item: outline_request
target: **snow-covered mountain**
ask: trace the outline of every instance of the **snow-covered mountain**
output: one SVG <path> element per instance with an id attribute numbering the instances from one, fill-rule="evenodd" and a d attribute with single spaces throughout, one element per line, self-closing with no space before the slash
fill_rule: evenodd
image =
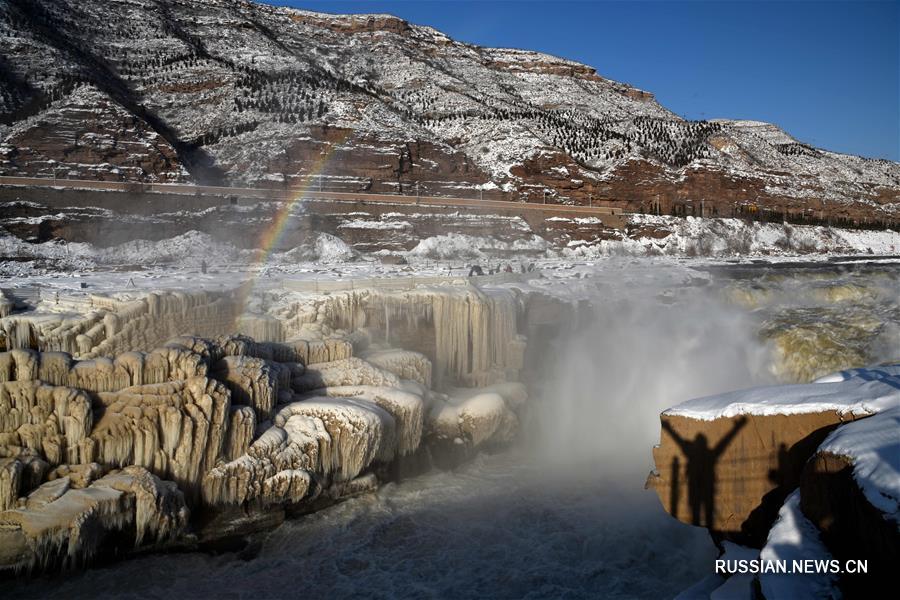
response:
<path id="1" fill-rule="evenodd" d="M 161 181 L 204 181 L 265 186 L 302 185 L 307 178 L 331 189 L 426 193 L 582 204 L 605 201 L 648 212 L 728 216 L 765 207 L 817 216 L 894 221 L 900 214 L 900 164 L 825 151 L 802 143 L 770 123 L 740 121 L 687 122 L 658 104 L 650 93 L 602 77 L 591 67 L 537 52 L 484 48 L 454 41 L 438 31 L 387 15 L 329 15 L 231 0 L 5 0 L 0 3 L 0 174 Z"/>

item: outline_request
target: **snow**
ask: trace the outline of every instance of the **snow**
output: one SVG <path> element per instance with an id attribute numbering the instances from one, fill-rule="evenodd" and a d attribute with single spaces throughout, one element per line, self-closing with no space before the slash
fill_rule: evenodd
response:
<path id="1" fill-rule="evenodd" d="M 656 156 L 668 146 L 682 147 L 693 142 L 696 128 L 633 87 L 600 77 L 591 66 L 527 50 L 482 48 L 453 40 L 433 29 L 392 18 L 327 15 L 245 3 L 237 9 L 230 3 L 208 0 L 172 5 L 172 17 L 185 25 L 185 34 L 201 43 L 210 56 L 227 56 L 234 66 L 206 59 L 155 66 L 148 59 L 160 47 L 184 52 L 186 45 L 157 19 L 155 4 L 143 2 L 81 2 L 76 12 L 44 1 L 76 30 L 93 31 L 96 50 L 111 61 L 104 48 L 130 48 L 122 72 L 128 83 L 141 93 L 148 110 L 177 125 L 184 139 L 258 120 L 258 128 L 208 144 L 203 148 L 236 179 L 246 182 L 276 180 L 298 166 L 285 149 L 321 139 L 309 130 L 320 125 L 353 128 L 359 135 L 339 145 L 371 155 L 394 154 L 410 140 L 421 140 L 444 152 L 465 154 L 466 164 L 455 180 L 448 178 L 448 187 L 462 183 L 472 188 L 514 190 L 524 182 L 512 173 L 527 157 L 557 155 L 574 181 L 603 178 L 619 165 L 642 159 L 660 165 L 667 179 L 676 180 L 697 165 L 708 165 L 726 174 L 759 178 L 772 190 L 784 190 L 789 197 L 815 196 L 842 203 L 869 202 L 878 188 L 897 190 L 898 165 L 821 151 L 793 155 L 783 150 L 797 141 L 773 125 L 746 121 L 717 121 L 721 129 L 697 140 L 704 152 L 683 168 L 660 162 Z M 244 90 L 239 81 L 248 68 L 264 73 L 321 72 L 366 88 L 336 90 L 322 85 L 311 90 L 327 109 L 309 123 L 278 123 L 272 114 L 252 108 L 234 111 L 234 102 Z M 25 72 L 43 72 L 42 85 L 51 86 L 73 68 L 72 59 L 11 23 L 0 24 L 0 40 L 15 40 L 3 46 Z M 69 97 L 56 101 L 35 118 L 18 121 L 4 131 L 3 156 L 24 150 L 15 138 L 32 130 L 36 121 L 68 125 L 72 106 L 101 117 L 117 116 L 108 97 L 89 86 L 80 86 Z M 99 135 L 86 134 L 85 141 L 104 147 L 118 142 L 131 154 L 146 153 L 160 144 L 156 132 L 143 130 L 120 141 L 103 129 Z M 61 171 L 106 173 L 138 171 L 104 155 L 99 166 L 63 161 L 51 165 Z M 287 107 L 300 102 L 297 89 L 276 81 L 265 90 Z M 162 73 L 178 82 L 204 83 L 191 92 L 170 91 L 157 84 Z M 179 164 L 159 177 L 186 178 Z M 51 162 L 43 157 L 40 168 L 49 175 Z M 598 123 L 612 135 L 596 136 Z M 432 168 L 427 158 L 415 166 Z M 892 210 L 888 203 L 875 210 Z M 93 23 L 109 23 L 98 30 Z"/>
<path id="2" fill-rule="evenodd" d="M 143 265 L 158 263 L 191 261 L 197 263 L 202 258 L 214 258 L 218 261 L 235 259 L 241 254 L 235 247 L 217 242 L 208 234 L 197 231 L 189 231 L 176 237 L 155 241 L 141 239 L 106 248 L 99 248 L 87 243 L 48 242 L 40 244 L 31 244 L 0 230 L 0 253 L 4 256 L 55 260 L 60 270 L 80 269 L 85 270 L 97 265 Z M 17 264 L 4 261 L 3 271 L 16 268 Z"/>
<path id="3" fill-rule="evenodd" d="M 550 245 L 543 239 L 536 235 L 508 242 L 501 241 L 494 238 L 480 237 L 454 233 L 425 238 L 419 242 L 415 248 L 408 253 L 413 256 L 444 260 L 483 259 L 489 255 L 486 251 L 544 253 Z"/>
<path id="4" fill-rule="evenodd" d="M 735 219 L 704 219 L 630 214 L 625 232 L 610 232 L 590 218 L 566 219 L 562 217 L 547 218 L 547 224 L 572 223 L 578 227 L 576 236 L 557 229 L 546 238 L 535 235 L 527 222 L 520 218 L 452 213 L 443 215 L 387 213 L 379 220 L 367 220 L 364 215 L 333 215 L 351 217 L 335 229 L 346 239 L 324 232 L 313 234 L 294 248 L 265 255 L 265 266 L 256 265 L 260 252 L 238 248 L 227 240 L 194 229 L 169 239 L 150 240 L 138 239 L 105 248 L 82 242 L 53 241 L 42 243 L 29 243 L 0 229 L 0 255 L 11 260 L 0 261 L 0 276 L 22 278 L 55 272 L 82 273 L 138 264 L 144 271 L 155 265 L 198 267 L 202 259 L 209 265 L 246 265 L 251 269 L 297 270 L 303 264 L 336 265 L 361 258 L 350 243 L 367 230 L 389 236 L 397 234 L 399 242 L 416 244 L 411 250 L 399 253 L 421 270 L 423 261 L 483 261 L 492 258 L 504 258 L 515 253 L 528 254 L 528 261 L 543 258 L 565 261 L 592 261 L 618 255 L 714 258 L 791 257 L 802 255 L 866 254 L 891 256 L 900 250 L 900 234 L 892 231 L 843 230 L 831 228 L 750 223 Z M 86 208 L 66 213 L 67 218 L 101 219 L 106 227 L 120 222 L 154 224 L 182 220 L 224 219 L 234 221 L 265 218 L 243 214 L 260 207 L 231 206 L 146 216 L 109 213 L 106 209 Z M 413 223 L 428 227 L 432 219 L 443 219 L 448 233 L 417 240 Z M 492 235 L 467 235 L 465 231 L 481 232 L 488 227 L 497 232 Z M 0 221 L 10 226 L 18 217 Z M 601 232 L 616 239 L 599 239 Z"/>
<path id="5" fill-rule="evenodd" d="M 709 600 L 754 600 L 752 588 L 753 576 L 746 574 L 737 574 L 730 577 L 719 587 L 712 591 L 709 596 Z"/>
<path id="6" fill-rule="evenodd" d="M 900 377 L 900 364 L 882 365 L 876 367 L 864 368 L 857 368 L 849 369 L 833 373 L 816 379 L 814 383 L 830 383 L 846 381 L 854 379 L 868 380 L 875 379 L 891 380 Z"/>
<path id="7" fill-rule="evenodd" d="M 324 397 L 339 398 L 351 398 L 363 400 L 376 404 L 389 413 L 396 420 L 398 446 L 396 450 L 398 456 L 412 453 L 416 451 L 420 445 L 424 421 L 424 412 L 425 406 L 422 396 L 398 389 L 381 386 L 356 385 L 319 388 L 306 394 L 295 396 L 295 400 L 304 400 Z"/>
<path id="8" fill-rule="evenodd" d="M 900 376 L 887 374 L 879 369 L 857 369 L 854 377 L 832 382 L 833 377 L 827 377 L 818 383 L 766 386 L 730 392 L 687 401 L 667 410 L 662 414 L 704 420 L 711 420 L 747 414 L 756 415 L 803 414 L 833 411 L 843 415 L 865 416 L 900 406 Z"/>
<path id="9" fill-rule="evenodd" d="M 832 557 L 821 540 L 818 529 L 803 514 L 800 507 L 800 491 L 795 489 L 787 498 L 779 512 L 777 520 L 770 531 L 765 545 L 759 553 L 759 558 L 764 561 L 787 561 L 789 571 L 794 561 L 812 560 L 817 561 L 830 561 Z M 824 573 L 771 573 L 765 572 L 758 575 L 764 598 L 788 598 L 799 600 L 835 599 L 842 597 L 835 586 L 837 576 Z"/>
<path id="10" fill-rule="evenodd" d="M 359 255 L 339 238 L 335 236 L 325 233 L 320 233 L 315 242 L 315 249 L 319 261 L 325 263 L 337 263 L 351 260 Z"/>
<path id="11" fill-rule="evenodd" d="M 320 472 L 333 473 L 343 481 L 349 481 L 358 475 L 375 460 L 389 462 L 394 458 L 398 444 L 395 419 L 390 414 L 375 403 L 362 399 L 348 398 L 311 397 L 299 402 L 294 402 L 281 407 L 275 418 L 275 427 L 286 427 L 291 417 L 300 416 L 321 420 L 330 438 L 330 448 L 320 446 Z"/>
<path id="12" fill-rule="evenodd" d="M 83 272 L 112 267 L 129 266 L 143 268 L 155 265 L 199 266 L 202 260 L 213 266 L 231 263 L 251 265 L 258 259 L 259 253 L 255 250 L 240 249 L 231 244 L 220 242 L 207 233 L 192 230 L 172 238 L 157 240 L 139 239 L 104 248 L 97 247 L 89 243 L 54 241 L 37 244 L 28 243 L 0 229 L 0 256 L 31 260 L 19 261 L 3 260 L 0 264 L 0 276 L 22 277 L 45 272 Z M 288 251 L 274 253 L 267 259 L 277 264 L 313 263 L 326 264 L 337 264 L 358 259 L 359 253 L 338 237 L 321 231 L 308 241 Z"/>
<path id="13" fill-rule="evenodd" d="M 592 241 L 578 240 L 562 251 L 562 255 L 574 258 L 593 258 L 617 254 L 637 255 L 705 256 L 710 257 L 786 255 L 844 253 L 890 255 L 900 252 L 900 233 L 889 230 L 880 231 L 854 230 L 817 226 L 751 222 L 733 218 L 678 217 L 634 214 L 627 217 L 629 233 L 621 239 L 597 240 Z M 638 235 L 645 230 L 650 230 L 654 235 Z M 575 219 L 576 223 L 587 224 L 587 219 Z M 548 221 L 560 221 L 559 217 Z"/>
<path id="14" fill-rule="evenodd" d="M 343 263 L 357 259 L 360 254 L 338 237 L 321 231 L 312 241 L 308 241 L 287 251 L 274 253 L 266 259 L 266 265 L 270 264 L 317 263 L 326 265 Z M 244 261 L 249 262 L 250 257 L 255 257 L 255 254 L 245 251 L 240 254 Z"/>
<path id="15" fill-rule="evenodd" d="M 832 432 L 819 447 L 819 452 L 828 452 L 836 455 L 849 457 L 853 465 L 853 476 L 869 502 L 884 514 L 886 518 L 895 522 L 900 531 L 900 404 L 883 411 L 876 415 L 844 425 Z M 900 376 L 881 379 L 900 389 Z"/>
<path id="16" fill-rule="evenodd" d="M 434 435 L 438 438 L 450 440 L 459 445 L 466 444 L 472 447 L 477 447 L 499 435 L 507 433 L 502 425 L 510 419 L 515 419 L 502 396 L 498 392 L 481 390 L 469 390 L 460 395 L 453 395 L 436 399 L 433 403 L 427 418 L 429 427 Z"/>
<path id="17" fill-rule="evenodd" d="M 372 221 L 360 219 L 354 219 L 343 223 L 339 225 L 339 229 L 361 229 L 384 230 L 395 230 L 412 229 L 412 224 L 407 221 Z"/>

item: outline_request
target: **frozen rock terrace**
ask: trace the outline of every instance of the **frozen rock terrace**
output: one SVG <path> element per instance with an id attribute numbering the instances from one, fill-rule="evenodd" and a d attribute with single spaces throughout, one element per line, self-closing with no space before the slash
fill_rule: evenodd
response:
<path id="1" fill-rule="evenodd" d="M 293 293 L 262 300 L 243 288 L 219 292 L 90 295 L 79 305 L 59 301 L 52 309 L 0 317 L 0 557 L 0 570 L 19 572 L 81 565 L 118 550 L 211 547 L 373 488 L 403 472 L 420 472 L 434 464 L 453 465 L 486 447 L 507 443 L 516 437 L 528 398 L 519 376 L 526 362 L 526 338 L 519 331 L 527 314 L 528 297 L 513 290 L 446 286 L 400 291 L 366 289 L 320 294 Z"/>

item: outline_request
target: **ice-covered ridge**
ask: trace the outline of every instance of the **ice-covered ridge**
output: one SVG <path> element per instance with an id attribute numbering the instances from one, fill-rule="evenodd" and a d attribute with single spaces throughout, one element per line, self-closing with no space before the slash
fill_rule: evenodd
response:
<path id="1" fill-rule="evenodd" d="M 803 414 L 834 411 L 843 414 L 855 416 L 866 416 L 900 406 L 900 374 L 896 373 L 896 366 L 889 369 L 856 369 L 852 377 L 830 376 L 809 384 L 801 384 L 766 386 L 737 391 L 691 400 L 664 411 L 664 415 L 685 417 L 703 420 L 711 420 L 749 414 L 761 416 Z"/>

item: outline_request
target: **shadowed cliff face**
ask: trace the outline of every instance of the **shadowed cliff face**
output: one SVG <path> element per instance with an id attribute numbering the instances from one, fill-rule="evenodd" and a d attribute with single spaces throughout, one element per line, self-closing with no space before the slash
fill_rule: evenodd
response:
<path id="1" fill-rule="evenodd" d="M 813 149 L 770 124 L 744 121 L 686 122 L 659 105 L 651 94 L 601 77 L 591 67 L 536 52 L 482 48 L 455 42 L 441 33 L 388 16 L 336 16 L 254 4 L 204 0 L 196 2 L 97 0 L 74 3 L 17 0 L 0 5 L 0 72 L 0 173 L 97 179 L 227 182 L 267 186 L 301 185 L 321 175 L 332 190 L 409 191 L 418 185 L 423 193 L 582 204 L 605 202 L 654 213 L 706 216 L 789 216 L 806 219 L 894 220 L 900 185 L 900 165 Z M 103 107 L 93 118 L 82 114 L 85 106 Z"/>
<path id="2" fill-rule="evenodd" d="M 843 560 L 865 558 L 869 560 L 871 576 L 844 578 L 844 589 L 849 597 L 875 597 L 891 583 L 900 555 L 900 533 L 885 516 L 869 502 L 854 480 L 852 461 L 847 457 L 825 452 L 817 452 L 805 466 L 800 484 L 801 496 L 801 507 L 804 513 L 821 531 L 825 542 L 832 550 L 836 557 Z M 897 456 L 886 456 L 884 460 L 898 460 Z"/>
<path id="3" fill-rule="evenodd" d="M 681 521 L 709 529 L 716 537 L 753 547 L 761 547 L 787 495 L 797 487 L 805 464 L 828 434 L 843 421 L 841 416 L 831 411 L 800 415 L 744 416 L 706 421 L 674 416 L 663 415 L 660 445 L 654 449 L 655 472 L 648 478 L 647 485 L 655 491 L 667 512 Z"/>

